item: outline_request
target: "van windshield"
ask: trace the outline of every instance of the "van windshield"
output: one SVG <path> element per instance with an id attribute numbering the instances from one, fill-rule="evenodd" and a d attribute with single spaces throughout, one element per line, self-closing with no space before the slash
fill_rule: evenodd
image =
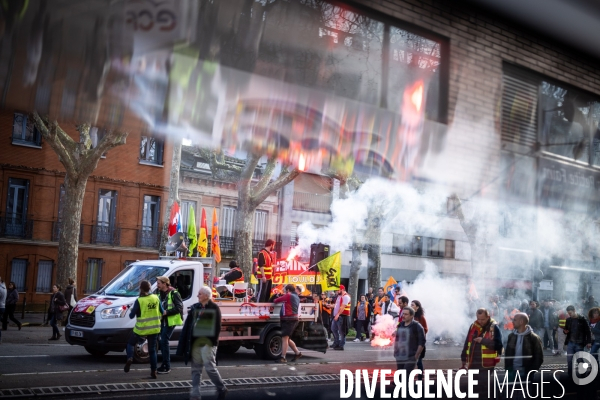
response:
<path id="1" fill-rule="evenodd" d="M 106 295 L 112 295 L 128 297 L 135 297 L 139 296 L 139 286 L 141 281 L 148 280 L 152 285 L 156 282 L 156 278 L 165 274 L 168 269 L 167 267 L 160 267 L 149 265 L 131 265 L 114 278 L 102 291 Z"/>

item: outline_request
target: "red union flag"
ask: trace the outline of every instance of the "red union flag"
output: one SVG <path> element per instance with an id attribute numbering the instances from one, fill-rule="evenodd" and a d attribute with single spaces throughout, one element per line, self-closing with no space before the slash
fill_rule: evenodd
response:
<path id="1" fill-rule="evenodd" d="M 219 236 L 218 224 L 216 208 L 213 209 L 212 224 L 212 232 L 211 245 L 212 253 L 214 258 L 217 263 L 221 261 L 220 239 Z"/>

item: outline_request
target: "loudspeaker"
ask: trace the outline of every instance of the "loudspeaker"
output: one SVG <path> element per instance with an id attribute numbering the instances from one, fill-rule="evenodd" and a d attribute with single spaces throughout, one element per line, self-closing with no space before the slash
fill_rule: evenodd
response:
<path id="1" fill-rule="evenodd" d="M 316 265 L 316 264 L 329 256 L 329 245 L 327 244 L 318 243 L 318 244 L 311 244 L 310 258 L 309 265 L 312 267 Z M 316 268 L 318 267 L 313 267 Z"/>

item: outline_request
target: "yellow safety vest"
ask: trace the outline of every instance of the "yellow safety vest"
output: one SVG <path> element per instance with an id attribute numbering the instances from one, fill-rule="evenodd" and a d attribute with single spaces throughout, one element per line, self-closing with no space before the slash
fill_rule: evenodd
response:
<path id="1" fill-rule="evenodd" d="M 160 325 L 161 321 L 160 306 L 160 301 L 157 295 L 152 294 L 147 296 L 139 297 L 138 300 L 142 316 L 138 317 L 133 331 L 138 335 L 145 336 L 160 333 L 161 328 Z"/>
<path id="2" fill-rule="evenodd" d="M 178 326 L 183 324 L 183 321 L 181 317 L 181 315 L 178 311 L 178 313 L 173 315 L 169 315 L 167 319 L 168 322 L 168 326 Z M 166 312 L 167 311 L 171 310 L 174 308 L 174 304 L 172 300 L 172 296 L 173 292 L 176 292 L 176 290 L 174 291 L 170 291 L 168 295 L 167 308 Z"/>

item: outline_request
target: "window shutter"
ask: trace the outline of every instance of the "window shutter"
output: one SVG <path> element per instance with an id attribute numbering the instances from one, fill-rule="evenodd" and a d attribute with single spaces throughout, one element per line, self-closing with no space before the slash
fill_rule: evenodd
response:
<path id="1" fill-rule="evenodd" d="M 163 165 L 163 158 L 164 144 L 164 140 L 160 139 L 162 140 L 156 140 L 157 164 L 159 165 Z"/>
<path id="2" fill-rule="evenodd" d="M 53 262 L 49 260 L 41 260 L 38 264 L 38 271 L 36 288 L 36 292 L 45 293 L 50 293 L 51 289 L 52 272 Z"/>
<path id="3" fill-rule="evenodd" d="M 27 180 L 25 181 L 26 185 L 24 198 L 23 211 L 23 217 L 22 215 L 23 221 L 27 219 L 28 209 L 28 204 L 29 190 L 30 184 L 29 180 Z"/>
<path id="4" fill-rule="evenodd" d="M 502 141 L 506 143 L 512 143 L 525 146 L 529 149 L 533 148 L 537 141 L 537 122 L 539 86 L 539 79 L 524 71 L 509 65 L 504 65 L 503 76 L 503 84 L 501 124 Z"/>
<path id="5" fill-rule="evenodd" d="M 157 198 L 156 214 L 155 217 L 154 224 L 153 228 L 156 229 L 161 225 L 160 220 L 161 201 L 161 197 L 159 195 Z"/>

